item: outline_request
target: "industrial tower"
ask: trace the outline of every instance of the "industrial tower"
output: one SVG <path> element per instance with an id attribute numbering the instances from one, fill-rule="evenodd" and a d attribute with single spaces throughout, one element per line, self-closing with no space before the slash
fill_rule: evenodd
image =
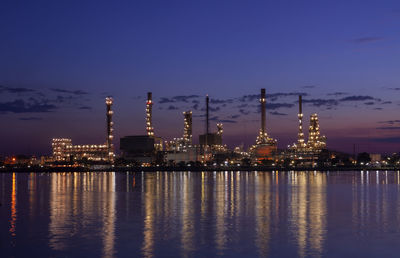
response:
<path id="1" fill-rule="evenodd" d="M 306 146 L 304 138 L 303 127 L 303 120 L 302 103 L 302 95 L 299 95 L 299 114 L 298 112 L 299 126 L 298 137 L 297 148 L 300 150 L 304 150 L 304 149 Z"/>
<path id="2" fill-rule="evenodd" d="M 152 97 L 152 93 L 150 92 L 149 91 L 147 95 L 146 110 L 146 127 L 147 135 L 150 136 L 154 136 L 154 129 L 152 125 L 152 104 L 153 106 Z"/>
<path id="3" fill-rule="evenodd" d="M 192 111 L 185 111 L 187 112 L 183 112 L 184 118 L 184 127 L 183 140 L 186 145 L 192 145 Z"/>
<path id="4" fill-rule="evenodd" d="M 318 152 L 325 148 L 326 148 L 326 137 L 320 135 L 320 131 L 319 124 L 318 115 L 315 113 L 310 116 L 309 136 L 307 144 L 307 147 L 311 150 L 315 152 Z"/>
<path id="5" fill-rule="evenodd" d="M 111 97 L 107 97 L 105 101 L 106 105 L 107 128 L 107 136 L 106 143 L 107 149 L 108 161 L 111 163 L 113 163 L 114 159 L 114 155 L 113 138 L 113 126 L 112 117 L 113 113 L 112 108 L 111 110 L 113 104 L 113 100 Z"/>
<path id="6" fill-rule="evenodd" d="M 221 136 L 222 138 L 223 130 L 223 124 L 221 123 L 217 123 L 216 127 L 217 125 L 217 135 Z"/>
<path id="7" fill-rule="evenodd" d="M 210 134 L 209 133 L 209 97 L 207 93 L 206 98 L 206 135 Z"/>
<path id="8" fill-rule="evenodd" d="M 261 108 L 261 127 L 258 137 L 257 135 L 256 144 L 258 145 L 265 144 L 276 145 L 276 140 L 269 137 L 266 131 L 266 93 L 264 88 L 262 89 L 261 90 L 261 96 L 260 100 Z"/>

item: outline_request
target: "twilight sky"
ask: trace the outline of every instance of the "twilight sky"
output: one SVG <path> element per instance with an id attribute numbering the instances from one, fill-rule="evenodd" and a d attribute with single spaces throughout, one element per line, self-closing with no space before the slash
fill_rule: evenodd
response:
<path id="1" fill-rule="evenodd" d="M 231 147 L 241 144 L 247 146 L 255 142 L 259 127 L 258 95 L 261 87 L 268 92 L 267 119 L 268 133 L 277 140 L 281 148 L 295 141 L 297 134 L 297 94 L 302 93 L 305 104 L 303 109 L 306 130 L 311 113 L 319 113 L 321 132 L 327 136 L 328 148 L 352 153 L 354 143 L 359 151 L 390 153 L 400 151 L 400 118 L 398 114 L 400 102 L 400 2 L 395 1 L 193 1 L 26 1 L 4 0 L 0 2 L 0 116 L 1 120 L 0 155 L 19 154 L 51 154 L 50 140 L 54 137 L 69 137 L 77 144 L 92 144 L 105 142 L 105 111 L 104 96 L 114 96 L 115 143 L 117 147 L 121 136 L 145 133 L 144 117 L 146 92 L 153 91 L 155 134 L 167 140 L 183 134 L 183 110 L 193 110 L 194 140 L 204 131 L 204 97 L 208 93 L 211 99 L 212 131 L 218 121 L 224 122 L 224 141 Z"/>

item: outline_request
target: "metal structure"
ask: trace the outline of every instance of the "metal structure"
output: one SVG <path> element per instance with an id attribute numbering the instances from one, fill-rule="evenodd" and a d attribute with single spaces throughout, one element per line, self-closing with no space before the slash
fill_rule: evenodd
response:
<path id="1" fill-rule="evenodd" d="M 52 139 L 53 161 L 66 161 L 68 157 L 67 158 L 66 150 L 68 146 L 72 146 L 72 141 L 71 139 L 63 138 L 55 138 L 57 139 Z"/>
<path id="2" fill-rule="evenodd" d="M 217 135 L 221 136 L 222 138 L 223 130 L 223 124 L 221 123 L 217 123 Z"/>
<path id="3" fill-rule="evenodd" d="M 277 140 L 269 137 L 266 131 L 266 94 L 265 89 L 261 89 L 260 103 L 261 109 L 261 128 L 258 135 L 256 140 L 256 144 L 251 147 L 250 151 L 254 156 L 255 160 L 259 162 L 268 159 L 272 159 L 276 153 L 277 149 Z"/>
<path id="4" fill-rule="evenodd" d="M 107 144 L 101 145 L 73 145 L 71 139 L 63 138 L 52 138 L 53 158 L 54 161 L 79 161 L 85 159 L 92 161 L 105 161 L 109 160 L 109 150 Z"/>
<path id="5" fill-rule="evenodd" d="M 209 134 L 209 97 L 210 96 L 206 95 L 206 134 Z"/>
<path id="6" fill-rule="evenodd" d="M 298 135 L 297 148 L 302 149 L 304 149 L 306 146 L 304 138 L 303 127 L 303 120 L 302 103 L 302 95 L 299 95 L 299 114 L 298 112 L 299 128 Z"/>
<path id="7" fill-rule="evenodd" d="M 113 112 L 112 110 L 113 100 L 111 97 L 107 97 L 105 101 L 106 105 L 107 128 L 107 136 L 106 143 L 108 155 L 108 161 L 111 163 L 113 163 L 114 159 L 114 155 L 113 136 L 113 124 L 112 120 Z"/>
<path id="8" fill-rule="evenodd" d="M 261 92 L 260 102 L 261 108 L 261 128 L 258 136 L 256 140 L 256 144 L 258 145 L 263 144 L 276 145 L 276 140 L 269 137 L 266 131 L 266 92 L 264 88 L 260 90 L 262 91 Z"/>
<path id="9" fill-rule="evenodd" d="M 318 152 L 325 148 L 326 148 L 326 137 L 320 135 L 320 130 L 318 116 L 316 113 L 310 116 L 309 136 L 307 144 L 307 148 L 311 151 L 316 152 Z"/>
<path id="10" fill-rule="evenodd" d="M 149 91 L 147 95 L 146 110 L 146 127 L 147 135 L 150 136 L 154 136 L 154 129 L 152 125 L 152 104 L 153 106 L 152 97 L 152 93 L 150 92 Z"/>
<path id="11" fill-rule="evenodd" d="M 183 112 L 184 118 L 184 127 L 183 140 L 186 145 L 192 145 L 192 111 L 185 111 L 187 112 Z"/>

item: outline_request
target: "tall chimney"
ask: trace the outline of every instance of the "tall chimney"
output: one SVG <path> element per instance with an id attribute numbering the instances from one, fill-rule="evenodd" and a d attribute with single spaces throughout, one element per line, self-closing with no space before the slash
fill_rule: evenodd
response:
<path id="1" fill-rule="evenodd" d="M 209 131 L 209 97 L 207 94 L 206 99 L 206 134 L 208 137 Z"/>
<path id="2" fill-rule="evenodd" d="M 185 143 L 186 144 L 191 145 L 192 143 L 192 111 L 185 111 L 187 112 L 183 112 L 184 118 L 184 128 L 183 139 Z"/>
<path id="3" fill-rule="evenodd" d="M 266 131 L 266 129 L 265 131 L 266 125 L 266 95 L 265 88 L 262 88 L 261 91 L 261 96 L 260 100 L 261 106 L 261 132 L 264 137 Z"/>
<path id="4" fill-rule="evenodd" d="M 146 111 L 146 127 L 147 135 L 150 136 L 154 136 L 154 129 L 152 125 L 152 104 L 153 106 L 152 97 L 152 93 L 150 92 L 147 93 Z"/>
<path id="5" fill-rule="evenodd" d="M 299 95 L 299 111 L 298 115 L 299 123 L 298 142 L 298 147 L 304 147 L 304 136 L 302 122 L 303 117 L 302 108 L 302 95 Z"/>
<path id="6" fill-rule="evenodd" d="M 106 109 L 107 129 L 107 140 L 106 138 L 107 153 L 108 161 L 111 163 L 113 163 L 114 155 L 114 150 L 112 141 L 113 139 L 113 125 L 112 118 L 113 112 L 111 109 L 111 108 L 113 104 L 113 100 L 111 97 L 107 97 L 105 103 L 106 101 Z"/>

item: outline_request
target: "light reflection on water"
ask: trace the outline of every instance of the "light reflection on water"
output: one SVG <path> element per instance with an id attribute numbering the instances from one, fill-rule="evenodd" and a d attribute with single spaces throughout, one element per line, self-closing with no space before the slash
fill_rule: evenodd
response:
<path id="1" fill-rule="evenodd" d="M 103 257 L 124 256 L 237 256 L 297 256 L 301 257 L 340 256 L 396 256 L 400 248 L 397 243 L 400 239 L 400 172 L 384 172 L 368 171 L 358 172 L 276 172 L 169 172 L 139 173 L 10 173 L 1 175 L 0 208 L 0 247 L 6 256 L 80 256 L 84 254 Z"/>

